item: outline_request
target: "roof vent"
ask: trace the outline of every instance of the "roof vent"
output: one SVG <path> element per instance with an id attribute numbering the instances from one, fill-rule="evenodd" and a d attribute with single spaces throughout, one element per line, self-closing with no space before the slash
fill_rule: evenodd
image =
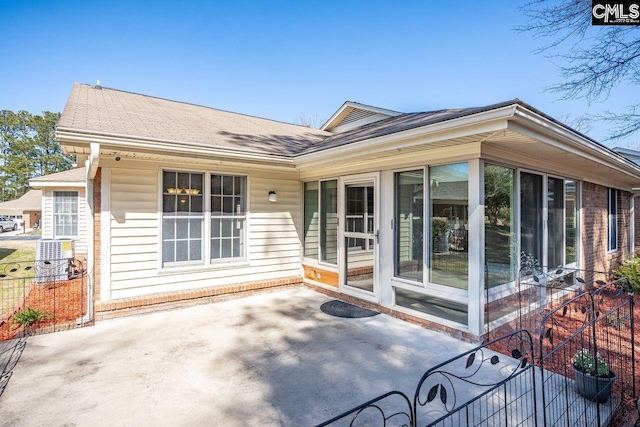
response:
<path id="1" fill-rule="evenodd" d="M 95 86 L 93 87 L 96 89 L 102 90 L 101 89 L 103 88 L 100 86 L 100 82 L 98 79 L 97 82 Z"/>

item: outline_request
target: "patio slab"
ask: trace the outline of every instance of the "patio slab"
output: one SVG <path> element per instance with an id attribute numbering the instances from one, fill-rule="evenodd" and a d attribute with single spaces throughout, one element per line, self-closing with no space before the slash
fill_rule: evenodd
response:
<path id="1" fill-rule="evenodd" d="M 381 314 L 374 317 L 355 319 L 335 318 L 321 312 L 319 306 L 331 299 L 302 287 L 247 298 L 165 312 L 101 322 L 97 326 L 29 338 L 26 347 L 0 400 L 0 425 L 42 426 L 216 425 L 233 426 L 260 425 L 314 425 L 382 393 L 396 389 L 411 395 L 421 375 L 432 366 L 471 348 L 471 344 Z"/>

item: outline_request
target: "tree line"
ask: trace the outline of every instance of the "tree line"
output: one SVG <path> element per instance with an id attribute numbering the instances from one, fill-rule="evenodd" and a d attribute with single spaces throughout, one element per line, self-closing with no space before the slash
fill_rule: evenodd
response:
<path id="1" fill-rule="evenodd" d="M 15 112 L 8 110 L 0 110 L 0 200 L 5 201 L 14 199 L 21 196 L 29 190 L 28 180 L 40 176 L 70 169 L 75 160 L 75 155 L 64 155 L 59 143 L 55 138 L 55 128 L 61 114 L 45 111 L 40 115 L 30 113 L 26 111 Z"/>

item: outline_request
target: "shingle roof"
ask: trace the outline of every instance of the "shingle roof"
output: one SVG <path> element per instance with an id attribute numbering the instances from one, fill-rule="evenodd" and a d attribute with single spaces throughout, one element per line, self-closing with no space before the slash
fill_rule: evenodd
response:
<path id="1" fill-rule="evenodd" d="M 405 113 L 337 134 L 310 128 L 211 108 L 86 84 L 75 84 L 58 124 L 58 130 L 82 132 L 94 135 L 102 135 L 150 140 L 168 141 L 177 145 L 196 146 L 292 157 L 425 126 L 513 104 L 527 105 L 517 99 L 483 107 L 450 109 L 412 113 Z"/>
<path id="2" fill-rule="evenodd" d="M 522 101 L 517 99 L 483 107 L 448 109 L 438 110 L 426 112 L 405 113 L 363 126 L 325 138 L 321 144 L 315 144 L 299 154 L 305 154 L 327 149 L 381 136 L 387 135 L 449 120 L 517 103 L 522 103 Z"/>
<path id="3" fill-rule="evenodd" d="M 32 189 L 19 198 L 17 199 L 4 202 L 0 203 L 0 211 L 4 211 L 10 209 L 26 211 L 30 211 L 41 210 L 42 196 L 42 191 Z"/>
<path id="4" fill-rule="evenodd" d="M 82 131 L 98 134 L 170 141 L 181 144 L 292 156 L 330 135 L 330 133 L 306 127 L 190 104 L 86 84 L 75 84 L 58 124 L 58 129 Z"/>
<path id="5" fill-rule="evenodd" d="M 72 183 L 76 182 L 80 183 L 84 183 L 86 178 L 86 169 L 84 166 L 79 168 L 71 169 L 66 171 L 45 175 L 35 178 L 28 180 L 31 182 L 41 183 L 44 182 L 68 182 Z"/>

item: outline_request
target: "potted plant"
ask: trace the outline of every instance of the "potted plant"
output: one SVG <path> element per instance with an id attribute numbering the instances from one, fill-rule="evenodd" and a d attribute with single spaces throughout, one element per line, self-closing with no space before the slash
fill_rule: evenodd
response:
<path id="1" fill-rule="evenodd" d="M 447 234 L 449 230 L 449 224 L 447 220 L 443 218 L 435 217 L 432 220 L 432 242 L 433 252 L 437 253 L 440 252 L 447 252 L 448 243 Z"/>
<path id="2" fill-rule="evenodd" d="M 588 399 L 600 403 L 606 402 L 609 398 L 611 393 L 611 389 L 616 377 L 615 373 L 611 371 L 609 365 L 604 361 L 597 352 L 595 356 L 588 350 L 583 348 L 576 353 L 573 359 L 573 364 L 575 383 L 578 393 Z"/>

